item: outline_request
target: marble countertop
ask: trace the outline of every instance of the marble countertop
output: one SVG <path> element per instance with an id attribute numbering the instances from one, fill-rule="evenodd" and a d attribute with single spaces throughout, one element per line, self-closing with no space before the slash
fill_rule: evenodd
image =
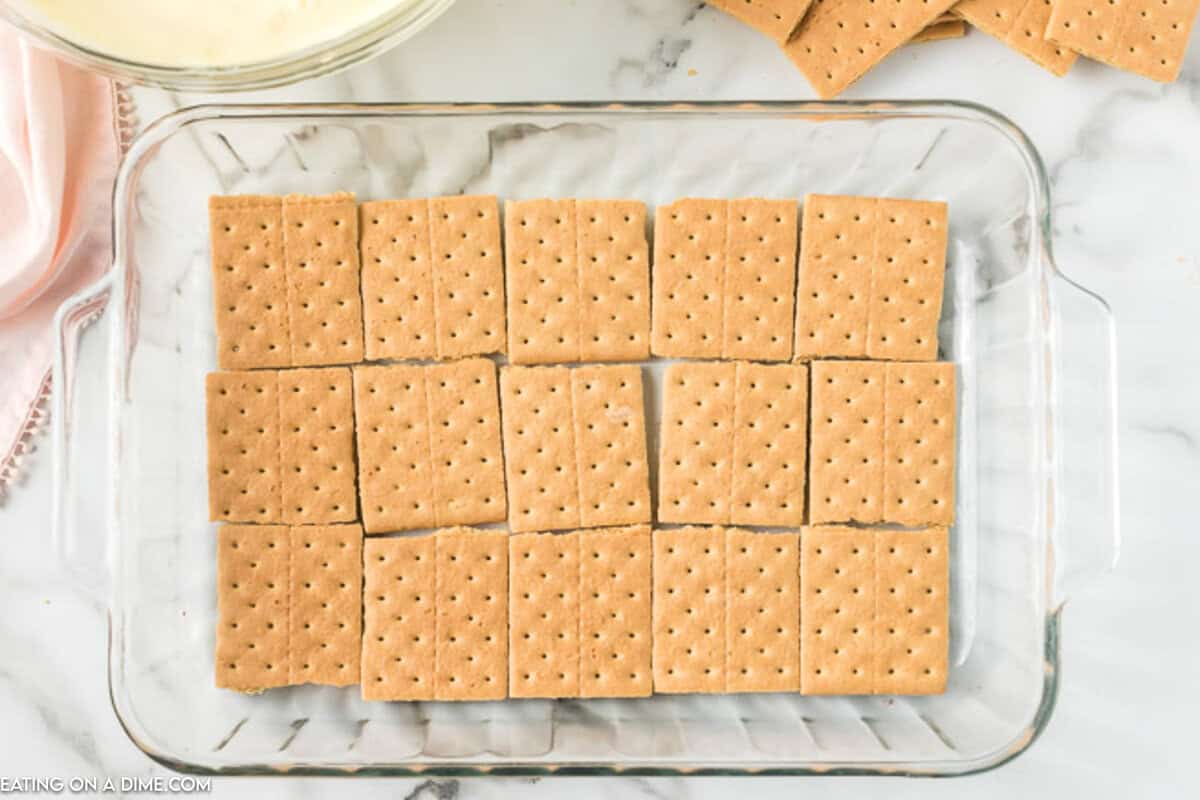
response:
<path id="1" fill-rule="evenodd" d="M 1200 784 L 1191 769 L 1200 664 L 1200 607 L 1193 574 L 1200 550 L 1192 504 L 1200 482 L 1200 368 L 1192 351 L 1200 290 L 1200 45 L 1193 46 L 1179 83 L 1165 87 L 1084 61 L 1065 79 L 1056 79 L 987 37 L 974 32 L 967 39 L 906 47 L 846 94 L 848 98 L 961 99 L 992 106 L 1028 132 L 1051 171 L 1055 254 L 1065 272 L 1109 301 L 1118 322 L 1123 550 L 1118 569 L 1075 596 L 1064 613 L 1061 694 L 1048 730 L 1022 757 L 988 774 L 946 781 L 861 778 L 755 779 L 753 790 L 769 797 L 1053 796 L 1125 797 L 1136 787 L 1152 797 L 1195 796 Z M 464 0 L 410 43 L 345 73 L 239 99 L 327 101 L 462 101 L 808 99 L 814 94 L 770 42 L 693 0 Z M 117 724 L 106 693 L 106 611 L 78 594 L 57 566 L 49 533 L 51 463 L 44 446 L 29 461 L 27 474 L 0 512 L 0 776 L 165 775 L 133 746 Z M 551 797 L 570 790 L 582 796 L 717 797 L 747 788 L 734 779 L 577 779 L 369 780 L 219 779 L 213 790 L 223 796 L 307 796 L 334 790 L 348 797 Z M 207 99 L 139 89 L 134 92 L 141 121 Z"/>

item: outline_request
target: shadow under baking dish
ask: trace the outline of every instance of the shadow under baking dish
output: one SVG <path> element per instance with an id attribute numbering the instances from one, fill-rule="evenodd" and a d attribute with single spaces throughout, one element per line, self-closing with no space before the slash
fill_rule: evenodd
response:
<path id="1" fill-rule="evenodd" d="M 1039 159 L 1019 129 L 986 109 L 950 103 L 794 104 L 682 106 L 215 106 L 185 110 L 153 125 L 134 145 L 121 170 L 116 193 L 116 271 L 63 309 L 60 319 L 95 308 L 96 296 L 113 294 L 98 334 L 108 338 L 106 386 L 76 386 L 64 350 L 54 380 L 65 389 L 54 439 L 60 547 L 80 580 L 110 608 L 110 684 L 114 708 L 131 738 L 151 756 L 176 769 L 220 773 L 379 774 L 964 774 L 1000 764 L 1026 748 L 1048 720 L 1057 690 L 1059 609 L 1070 587 L 1111 564 L 1116 522 L 1112 331 L 1106 306 L 1059 274 L 1050 256 L 1047 184 Z M 950 203 L 950 240 L 939 354 L 959 369 L 957 523 L 951 533 L 951 668 L 947 693 L 931 697 L 661 696 L 635 700 L 512 700 L 501 703 L 363 703 L 356 688 L 294 687 L 251 698 L 214 688 L 215 526 L 207 522 L 203 380 L 216 365 L 207 241 L 207 195 L 217 193 L 316 193 L 353 190 L 361 199 L 487 192 L 514 199 L 538 197 L 628 197 L 655 206 L 683 196 L 800 198 L 812 192 L 941 199 Z M 659 362 L 646 369 L 651 453 L 656 453 Z M 88 426 L 101 431 L 102 453 L 72 438 Z"/>

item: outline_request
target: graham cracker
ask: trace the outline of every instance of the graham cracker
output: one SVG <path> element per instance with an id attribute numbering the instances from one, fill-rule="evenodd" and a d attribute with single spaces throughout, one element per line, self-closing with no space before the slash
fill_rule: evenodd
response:
<path id="1" fill-rule="evenodd" d="M 277 372 L 280 434 L 279 459 L 282 490 L 282 520 L 287 523 L 307 525 L 351 521 L 357 518 L 353 421 L 353 393 L 350 369 L 332 368 L 283 370 Z"/>
<path id="2" fill-rule="evenodd" d="M 792 38 L 782 49 L 803 74 L 821 98 L 828 99 L 835 97 L 896 49 L 909 41 L 959 0 L 895 0 L 885 3 L 864 3 L 859 0 L 815 0 Z"/>
<path id="3" fill-rule="evenodd" d="M 958 19 L 943 20 L 940 16 L 938 19 L 923 29 L 910 40 L 910 44 L 961 38 L 966 35 L 966 23 Z"/>
<path id="4" fill-rule="evenodd" d="M 847 522 L 876 523 L 883 519 L 884 434 L 886 365 L 878 362 L 834 361 L 812 362 L 810 469 L 809 475 L 810 497 L 809 515 L 812 523 Z"/>
<path id="5" fill-rule="evenodd" d="M 802 694 L 871 694 L 874 688 L 875 626 L 875 567 L 877 531 L 837 527 L 811 527 L 803 530 L 801 536 L 800 583 L 802 598 L 800 605 L 800 690 Z"/>
<path id="6" fill-rule="evenodd" d="M 798 210 L 795 200 L 772 200 L 749 198 L 728 201 L 725 259 L 722 356 L 726 358 L 785 361 L 791 357 L 797 249 Z"/>
<path id="7" fill-rule="evenodd" d="M 364 527 L 367 533 L 435 527 L 437 523 L 430 415 L 426 390 L 426 367 L 391 365 L 374 367 L 355 367 L 353 373 L 358 469 L 358 487 Z"/>
<path id="8" fill-rule="evenodd" d="M 434 282 L 438 357 L 443 359 L 506 352 L 506 330 L 503 269 L 499 205 L 495 196 L 455 196 L 429 199 L 430 235 Z"/>
<path id="9" fill-rule="evenodd" d="M 369 533 L 459 524 L 503 521 L 506 513 L 498 404 L 494 364 L 486 359 L 470 359 L 432 366 L 392 365 L 354 368 L 355 413 L 358 448 L 359 488 L 364 526 Z"/>
<path id="10" fill-rule="evenodd" d="M 289 683 L 294 685 L 308 683 L 342 686 L 357 684 L 360 679 L 360 656 L 362 649 L 363 533 L 360 524 L 325 526 L 298 526 L 290 529 L 289 666 Z"/>
<path id="11" fill-rule="evenodd" d="M 650 304 L 649 249 L 646 237 L 646 205 L 640 201 L 624 200 L 576 200 L 576 225 L 580 331 L 578 360 L 594 362 L 646 360 L 650 351 Z"/>
<path id="12" fill-rule="evenodd" d="M 355 363 L 363 359 L 363 325 L 359 278 L 358 211 L 353 194 L 344 192 L 320 197 L 289 195 L 282 200 L 283 240 L 283 258 L 286 277 L 292 364 L 299 366 Z"/>
<path id="13" fill-rule="evenodd" d="M 579 531 L 579 694 L 583 697 L 641 697 L 650 695 L 652 688 L 652 572 L 651 533 L 648 524 L 625 527 Z"/>
<path id="14" fill-rule="evenodd" d="M 1124 0 L 1118 3 L 1111 0 L 1055 0 L 1045 31 L 1045 37 L 1052 42 L 1118 68 L 1139 74 L 1159 82 L 1171 82 L 1177 79 L 1183 63 L 1191 30 L 1200 9 L 1200 0 Z"/>
<path id="15" fill-rule="evenodd" d="M 249 692 L 287 685 L 289 677 L 289 534 L 286 526 L 268 525 L 221 525 L 217 539 L 217 625 L 215 651 L 215 682 L 217 687 Z"/>
<path id="16" fill-rule="evenodd" d="M 874 231 L 876 227 L 876 207 L 868 198 L 809 194 L 804 200 L 798 277 L 794 352 L 797 358 L 866 356 L 867 336 Z"/>
<path id="17" fill-rule="evenodd" d="M 685 522 L 719 524 L 729 522 L 734 453 L 732 446 L 737 369 L 733 363 L 678 363 L 668 366 L 665 374 L 660 436 L 658 483 L 658 521 L 668 523 Z"/>
<path id="18" fill-rule="evenodd" d="M 955 368 L 952 363 L 888 363 L 886 369 L 886 407 L 884 429 L 885 466 L 883 472 L 883 518 L 887 521 L 911 526 L 953 524 L 955 512 L 955 455 L 956 391 Z"/>
<path id="19" fill-rule="evenodd" d="M 786 43 L 800 23 L 811 4 L 811 0 L 709 0 L 708 4 L 734 17 L 745 24 L 765 34 L 781 44 Z"/>
<path id="20" fill-rule="evenodd" d="M 508 533 L 466 528 L 449 528 L 436 533 L 436 655 L 435 698 L 439 700 L 492 700 L 505 698 L 507 694 L 508 652 Z"/>
<path id="21" fill-rule="evenodd" d="M 719 358 L 722 354 L 724 339 L 723 312 L 728 201 L 713 199 L 684 198 L 657 209 L 654 233 L 654 245 L 651 350 L 654 355 L 665 357 Z"/>
<path id="22" fill-rule="evenodd" d="M 363 569 L 364 575 L 363 608 L 362 695 L 364 700 L 433 700 L 436 669 L 436 546 L 436 536 L 411 536 L 409 537 L 368 539 L 364 544 Z"/>
<path id="23" fill-rule="evenodd" d="M 654 530 L 653 537 L 653 660 L 654 690 L 659 693 L 715 693 L 724 691 L 726 642 L 725 621 L 725 552 L 724 529 L 686 527 L 672 530 Z"/>
<path id="24" fill-rule="evenodd" d="M 580 519 L 578 466 L 576 458 L 571 379 L 566 367 L 503 367 L 500 376 L 503 431 L 510 529 L 515 532 L 577 528 Z"/>
<path id="25" fill-rule="evenodd" d="M 277 375 L 274 371 L 210 372 L 206 377 L 206 398 L 209 519 L 215 520 L 267 523 L 282 520 L 282 484 L 280 472 L 280 436 L 278 386 Z"/>
<path id="26" fill-rule="evenodd" d="M 505 215 L 505 248 L 508 307 L 509 359 L 513 364 L 539 364 L 577 361 L 580 353 L 580 309 L 578 281 L 576 210 L 574 200 L 547 200 L 507 201 Z"/>
<path id="27" fill-rule="evenodd" d="M 360 210 L 362 272 L 361 277 L 365 339 L 365 356 L 368 360 L 389 359 L 434 359 L 439 355 L 435 307 L 434 270 L 430 237 L 430 212 L 428 199 L 406 199 L 362 203 Z"/>
<path id="28" fill-rule="evenodd" d="M 209 201 L 212 276 L 218 363 L 222 370 L 288 366 L 291 362 L 286 285 L 283 254 L 282 203 L 280 197 L 260 196 L 212 196 Z"/>
<path id="29" fill-rule="evenodd" d="M 580 527 L 616 526 L 650 521 L 651 513 L 642 374 L 639 366 L 587 366 L 571 370 L 571 382 L 578 484 Z"/>
<path id="30" fill-rule="evenodd" d="M 488 359 L 476 358 L 426 368 L 426 390 L 428 399 L 437 525 L 443 526 L 504 521 L 507 513 L 495 364 Z"/>
<path id="31" fill-rule="evenodd" d="M 917 531 L 875 531 L 876 580 L 874 593 L 876 600 L 873 671 L 874 693 L 902 695 L 935 694 L 945 692 L 948 666 L 949 589 L 948 532 L 944 527 Z"/>
<path id="32" fill-rule="evenodd" d="M 808 368 L 804 365 L 765 365 L 738 361 L 736 365 L 735 403 L 732 424 L 732 474 L 728 523 L 744 525 L 798 527 L 803 523 L 807 442 Z"/>
<path id="33" fill-rule="evenodd" d="M 1045 34 L 1054 4 L 1052 0 L 962 0 L 953 9 L 954 13 L 974 27 L 999 40 L 1057 76 L 1065 76 L 1077 58 L 1077 52 L 1050 42 Z"/>
<path id="34" fill-rule="evenodd" d="M 509 683 L 511 697 L 539 697 L 558 698 L 577 697 L 580 693 L 580 547 L 579 533 L 562 534 L 517 533 L 509 537 L 510 591 L 509 598 Z"/>
<path id="35" fill-rule="evenodd" d="M 767 534 L 729 528 L 725 533 L 726 613 L 726 692 L 757 692 L 798 691 L 800 687 L 800 623 L 799 535 L 795 533 Z"/>
<path id="36" fill-rule="evenodd" d="M 868 322 L 867 356 L 873 359 L 904 360 L 931 360 L 937 357 L 937 328 L 941 312 L 947 244 L 947 205 L 941 202 L 881 199 L 876 199 L 875 254 L 872 267 Z"/>

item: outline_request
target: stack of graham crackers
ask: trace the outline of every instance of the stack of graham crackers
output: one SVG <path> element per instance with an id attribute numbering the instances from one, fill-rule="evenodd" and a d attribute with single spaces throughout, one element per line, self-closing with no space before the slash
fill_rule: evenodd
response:
<path id="1" fill-rule="evenodd" d="M 450 197 L 358 203 L 349 193 L 318 197 L 215 197 L 209 202 L 219 371 L 207 376 L 209 518 L 223 523 L 218 534 L 217 686 L 252 692 L 291 684 L 359 685 L 366 700 L 494 700 L 509 697 L 638 697 L 656 693 L 928 694 L 944 691 L 947 682 L 949 528 L 954 521 L 956 392 L 954 365 L 935 361 L 947 246 L 947 207 L 939 202 L 809 195 L 800 214 L 795 200 L 687 198 L 656 209 L 651 252 L 644 204 L 627 200 L 522 200 L 500 205 L 495 197 Z M 656 452 L 648 448 L 646 368 L 660 373 Z"/>
<path id="2" fill-rule="evenodd" d="M 1165 83 L 1176 80 L 1182 66 L 1191 29 L 1200 8 L 1200 0 L 887 0 L 709 0 L 710 4 L 773 38 L 822 98 L 833 98 L 906 43 L 963 36 L 966 23 L 996 38 L 1057 76 L 1066 75 L 1079 54 Z"/>

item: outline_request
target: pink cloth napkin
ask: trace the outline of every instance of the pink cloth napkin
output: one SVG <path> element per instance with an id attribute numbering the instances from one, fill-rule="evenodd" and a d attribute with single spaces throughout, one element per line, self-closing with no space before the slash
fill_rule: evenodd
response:
<path id="1" fill-rule="evenodd" d="M 53 314 L 66 298 L 102 275 L 111 263 L 111 193 L 121 147 L 116 122 L 114 87 L 110 81 L 63 63 L 44 51 L 35 49 L 13 32 L 0 26 L 0 497 L 15 478 L 22 457 L 45 418 L 44 403 L 50 389 L 49 371 L 54 347 Z"/>

